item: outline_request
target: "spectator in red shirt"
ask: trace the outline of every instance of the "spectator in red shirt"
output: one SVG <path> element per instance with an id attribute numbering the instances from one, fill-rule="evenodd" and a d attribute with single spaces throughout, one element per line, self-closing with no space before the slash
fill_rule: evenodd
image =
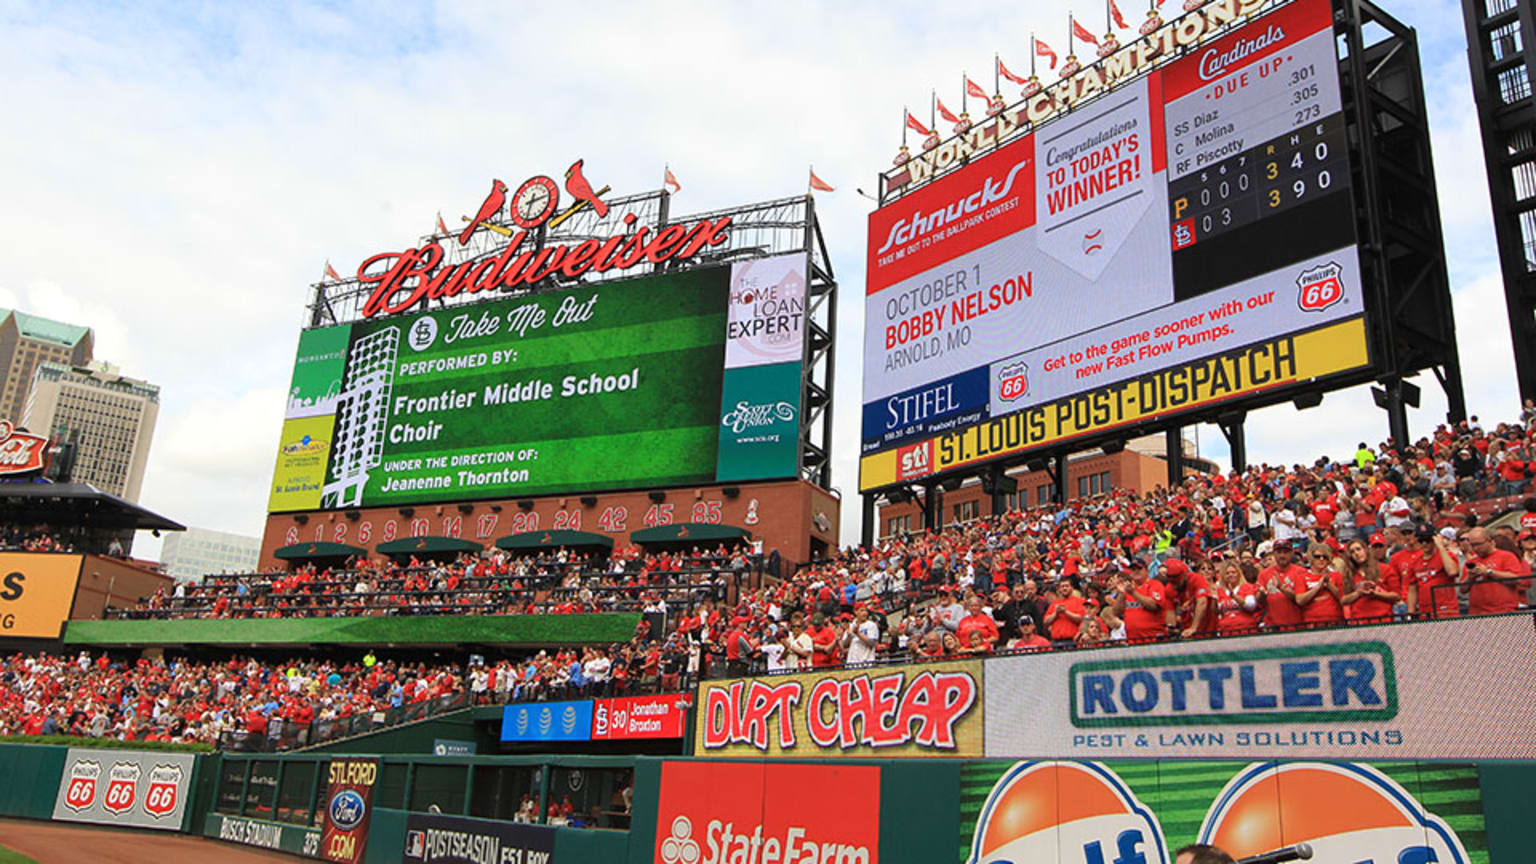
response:
<path id="1" fill-rule="evenodd" d="M 979 634 L 985 647 L 979 652 L 990 652 L 999 640 L 999 632 L 993 617 L 984 611 L 981 595 L 972 595 L 967 601 L 966 606 L 968 614 L 958 623 L 956 634 L 962 648 L 969 651 L 976 651 L 976 641 L 972 634 Z"/>
<path id="2" fill-rule="evenodd" d="M 1216 616 L 1211 607 L 1211 590 L 1207 578 L 1202 574 L 1193 570 L 1180 559 L 1166 561 L 1162 569 L 1167 576 L 1169 593 L 1177 597 L 1181 635 L 1186 639 L 1198 634 L 1208 634 L 1216 632 Z"/>
<path id="3" fill-rule="evenodd" d="M 1485 528 L 1477 527 L 1469 530 L 1463 538 L 1470 552 L 1462 576 L 1462 582 L 1470 583 L 1469 607 L 1471 614 L 1495 614 L 1515 611 L 1522 605 L 1530 585 L 1530 570 L 1522 560 L 1511 552 L 1498 548 Z"/>
<path id="4" fill-rule="evenodd" d="M 1124 620 L 1128 640 L 1144 640 L 1161 638 L 1167 634 L 1167 592 L 1163 583 L 1149 577 L 1146 562 L 1134 558 L 1129 565 L 1130 581 L 1125 590 L 1118 598 L 1116 613 Z"/>
<path id="5" fill-rule="evenodd" d="M 1302 588 L 1297 593 L 1295 599 L 1297 605 L 1301 607 L 1303 620 L 1306 624 L 1339 624 L 1344 620 L 1343 608 L 1340 601 L 1343 595 L 1343 580 L 1341 574 L 1334 570 L 1332 550 L 1326 544 L 1314 543 L 1308 548 L 1311 568 L 1306 571 Z"/>
<path id="6" fill-rule="evenodd" d="M 1271 629 L 1283 629 L 1299 625 L 1303 619 L 1301 607 L 1296 602 L 1298 590 L 1305 591 L 1308 573 L 1304 568 L 1294 563 L 1294 551 L 1290 541 L 1277 541 L 1273 547 L 1274 565 L 1261 571 L 1258 578 L 1258 586 L 1264 593 L 1266 611 L 1264 624 Z"/>
<path id="7" fill-rule="evenodd" d="M 1434 617 L 1453 617 L 1459 614 L 1459 602 L 1455 585 L 1460 572 L 1460 565 L 1447 540 L 1425 524 L 1416 531 L 1417 548 L 1401 556 L 1400 572 L 1407 586 L 1408 603 L 1410 611 Z"/>
<path id="8" fill-rule="evenodd" d="M 1050 633 L 1051 641 L 1069 643 L 1074 640 L 1087 613 L 1085 600 L 1076 594 L 1070 581 L 1063 579 L 1056 584 L 1056 599 L 1052 600 L 1044 619 Z"/>
<path id="9" fill-rule="evenodd" d="M 1258 627 L 1262 611 L 1257 587 L 1244 579 L 1240 565 L 1234 560 L 1223 561 L 1219 568 L 1219 584 L 1214 591 L 1216 628 L 1221 633 L 1252 631 Z"/>
<path id="10" fill-rule="evenodd" d="M 1400 578 L 1395 567 L 1374 554 L 1374 549 L 1385 550 L 1385 541 L 1381 534 L 1372 535 L 1370 549 L 1357 538 L 1346 545 L 1343 561 L 1343 582 L 1344 592 L 1339 602 L 1344 606 L 1346 619 L 1351 621 L 1391 618 L 1396 604 L 1402 601 Z"/>
<path id="11" fill-rule="evenodd" d="M 1020 619 L 1019 624 L 1020 635 L 1008 643 L 1007 647 L 1011 650 L 1030 650 L 1047 649 L 1052 647 L 1052 643 L 1039 634 L 1036 630 L 1034 619 L 1026 616 Z"/>
<path id="12" fill-rule="evenodd" d="M 835 664 L 835 652 L 838 636 L 834 628 L 828 623 L 824 614 L 817 612 L 812 617 L 812 624 L 805 631 L 811 637 L 812 647 L 812 667 L 817 668 L 829 667 Z"/>

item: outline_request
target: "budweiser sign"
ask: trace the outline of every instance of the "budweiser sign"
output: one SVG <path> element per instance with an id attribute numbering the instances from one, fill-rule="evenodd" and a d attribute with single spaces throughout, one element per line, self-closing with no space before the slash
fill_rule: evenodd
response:
<path id="1" fill-rule="evenodd" d="M 357 272 L 358 281 L 374 287 L 361 312 L 364 318 L 401 312 L 423 301 L 533 285 L 553 275 L 573 279 L 585 274 L 691 258 L 702 250 L 725 242 L 732 219 L 728 216 L 663 226 L 637 225 L 638 217 L 631 212 L 618 219 L 609 236 L 590 237 L 571 244 L 537 242 L 541 230 L 554 228 L 576 213 L 589 208 L 601 220 L 608 217 L 609 207 L 602 197 L 610 187 L 594 190 L 583 174 L 583 160 L 576 160 L 565 173 L 564 189 L 573 201 L 562 210 L 560 184 L 545 175 L 534 176 L 510 193 L 508 185 L 493 179 L 490 193 L 456 238 L 436 238 L 420 247 L 377 254 L 362 262 Z M 509 240 L 500 253 L 447 265 L 444 243 L 464 245 L 482 228 L 503 235 Z M 513 226 L 500 224 L 504 212 Z"/>
<path id="2" fill-rule="evenodd" d="M 47 439 L 30 433 L 16 430 L 10 421 L 0 421 L 0 475 L 18 474 L 42 469 L 45 462 Z"/>

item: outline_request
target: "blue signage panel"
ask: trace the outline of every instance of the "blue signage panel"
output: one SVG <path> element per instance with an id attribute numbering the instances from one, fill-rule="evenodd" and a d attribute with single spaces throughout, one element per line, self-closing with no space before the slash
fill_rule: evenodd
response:
<path id="1" fill-rule="evenodd" d="M 592 725 L 593 703 L 589 700 L 568 702 L 550 702 L 509 705 L 504 708 L 501 736 L 501 741 L 590 741 Z"/>

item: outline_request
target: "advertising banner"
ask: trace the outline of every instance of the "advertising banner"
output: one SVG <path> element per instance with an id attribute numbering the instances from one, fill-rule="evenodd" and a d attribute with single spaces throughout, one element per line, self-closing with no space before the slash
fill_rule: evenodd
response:
<path id="1" fill-rule="evenodd" d="M 1263 759 L 1297 755 L 1319 758 L 1536 759 L 1536 638 L 1530 615 L 1443 620 L 1404 626 L 1386 625 L 1141 646 L 1132 651 L 1103 650 L 998 658 L 986 661 L 986 714 L 1015 720 L 987 723 L 987 756 L 1090 758 L 1109 755 L 1126 756 Z"/>
<path id="2" fill-rule="evenodd" d="M 68 752 L 52 816 L 54 820 L 176 831 L 181 829 L 196 757 L 188 754 L 93 750 L 71 747 Z"/>
<path id="3" fill-rule="evenodd" d="M 356 864 L 361 861 L 367 844 L 373 790 L 377 780 L 380 762 L 379 758 L 351 757 L 336 757 L 329 763 L 328 786 L 321 840 L 321 854 L 324 859 L 339 864 Z"/>
<path id="4" fill-rule="evenodd" d="M 221 814 L 208 814 L 205 836 L 229 842 L 283 852 L 304 857 L 319 859 L 321 831 L 315 829 Z"/>
<path id="5" fill-rule="evenodd" d="M 1238 860 L 1303 842 L 1313 846 L 1313 860 L 1325 862 L 1439 862 L 1443 864 L 1489 864 L 1478 771 L 1472 764 L 1435 763 L 1135 761 L 1042 761 L 969 763 L 962 770 L 960 864 L 999 864 L 1021 862 L 1136 862 L 1140 864 L 1174 864 L 1174 851 L 1192 842 L 1217 845 Z"/>
<path id="6" fill-rule="evenodd" d="M 1286 335 L 1136 377 L 1090 393 L 1083 393 L 1021 410 L 900 447 L 866 456 L 861 461 L 861 482 L 867 488 L 918 478 L 969 464 L 979 463 L 1166 415 L 1200 408 L 1224 399 L 1253 394 L 1357 369 L 1370 363 L 1364 319 L 1356 318 L 1311 331 Z M 996 376 L 1001 390 L 1005 381 L 1015 381 L 1014 387 L 1025 387 L 1034 367 L 1026 363 L 1001 366 Z"/>
<path id="7" fill-rule="evenodd" d="M 870 216 L 864 356 L 861 488 L 868 490 L 1146 419 L 1248 396 L 1319 375 L 1288 368 L 1299 363 L 1333 373 L 1368 365 L 1363 336 L 1323 359 L 1316 344 L 1299 350 L 1289 365 L 1264 359 L 1292 337 L 1366 312 L 1356 240 L 1346 128 L 1328 0 L 1295 0 L 1139 78 L 1128 79 L 1069 118 L 1046 123 L 883 207 Z M 1207 15 L 1199 11 L 1180 19 L 1204 34 Z"/>
<path id="8" fill-rule="evenodd" d="M 81 555 L 0 552 L 0 640 L 7 637 L 57 639 L 71 612 L 83 559 Z"/>
<path id="9" fill-rule="evenodd" d="M 764 477 L 793 475 L 798 467 L 802 364 L 797 362 L 757 365 L 724 371 L 722 413 L 720 421 L 716 478 L 719 482 L 736 481 Z"/>
<path id="10" fill-rule="evenodd" d="M 583 741 L 591 739 L 594 703 L 590 700 L 509 705 L 504 707 L 501 734 L 501 741 Z"/>
<path id="11" fill-rule="evenodd" d="M 874 766 L 773 764 L 711 761 L 663 762 L 656 828 L 657 843 L 652 860 L 664 864 L 739 864 L 743 862 L 820 862 L 844 864 L 879 864 L 880 767 Z"/>
<path id="12" fill-rule="evenodd" d="M 802 362 L 804 347 L 804 312 L 807 282 L 807 260 L 805 254 L 797 253 L 770 258 L 739 262 L 732 264 L 730 287 L 729 327 L 725 358 L 727 370 L 752 366 Z"/>
<path id="13" fill-rule="evenodd" d="M 765 756 L 826 757 L 830 756 L 897 757 L 981 755 L 984 741 L 981 661 L 961 661 L 700 682 L 695 753 L 699 755 L 756 757 Z"/>
<path id="14" fill-rule="evenodd" d="M 687 708 L 691 700 L 679 694 L 662 695 L 594 700 L 592 731 L 592 740 L 613 740 L 682 738 L 685 732 Z"/>
<path id="15" fill-rule="evenodd" d="M 553 858 L 556 829 L 552 827 L 412 812 L 408 817 L 401 864 L 548 864 Z"/>

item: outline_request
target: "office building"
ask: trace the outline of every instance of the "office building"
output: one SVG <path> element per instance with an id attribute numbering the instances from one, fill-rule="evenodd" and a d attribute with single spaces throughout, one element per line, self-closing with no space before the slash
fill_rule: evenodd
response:
<path id="1" fill-rule="evenodd" d="M 0 309 L 0 419 L 20 424 L 37 368 L 44 363 L 55 363 L 67 366 L 85 366 L 93 360 L 94 335 L 90 328 L 58 322 L 21 312 Z"/>
<path id="2" fill-rule="evenodd" d="M 255 572 L 260 552 L 260 538 L 194 527 L 190 527 L 184 532 L 167 533 L 164 537 L 160 559 L 166 573 L 178 581 L 195 581 L 208 574 Z"/>
<path id="3" fill-rule="evenodd" d="M 133 502 L 138 501 L 159 406 L 158 386 L 122 375 L 106 363 L 77 367 L 47 362 L 38 368 L 22 418 L 22 425 L 37 432 L 76 444 L 72 481 L 83 482 Z"/>

